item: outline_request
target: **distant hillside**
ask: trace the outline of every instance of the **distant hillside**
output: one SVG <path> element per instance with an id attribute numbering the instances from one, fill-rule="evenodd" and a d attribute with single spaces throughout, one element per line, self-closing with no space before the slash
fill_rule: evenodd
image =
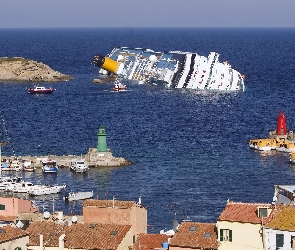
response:
<path id="1" fill-rule="evenodd" d="M 73 76 L 63 74 L 57 71 L 52 70 L 50 67 L 40 62 L 22 58 L 23 57 L 11 57 L 13 58 L 0 57 L 0 82 L 7 81 L 13 81 L 13 82 L 17 81 L 22 81 L 48 82 L 67 81 L 73 79 Z"/>

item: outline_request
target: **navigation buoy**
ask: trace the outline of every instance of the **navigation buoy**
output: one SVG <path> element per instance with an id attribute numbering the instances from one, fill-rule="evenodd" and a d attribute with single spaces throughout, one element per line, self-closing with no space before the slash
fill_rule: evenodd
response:
<path id="1" fill-rule="evenodd" d="M 281 111 L 279 115 L 278 116 L 278 120 L 276 134 L 279 135 L 286 135 L 287 131 L 286 124 L 286 117 L 282 111 Z"/>

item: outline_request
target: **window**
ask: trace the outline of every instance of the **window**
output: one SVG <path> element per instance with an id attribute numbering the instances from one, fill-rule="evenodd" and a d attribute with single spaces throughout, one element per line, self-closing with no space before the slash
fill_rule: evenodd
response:
<path id="1" fill-rule="evenodd" d="M 293 244 L 293 240 L 295 240 L 295 236 L 291 236 L 291 247 L 293 250 L 293 247 L 295 244 Z"/>
<path id="2" fill-rule="evenodd" d="M 284 234 L 276 234 L 276 246 L 277 250 L 279 247 L 283 247 L 284 243 Z"/>
<path id="3" fill-rule="evenodd" d="M 258 217 L 262 218 L 263 216 L 264 218 L 268 217 L 268 213 L 267 208 L 259 208 L 258 211 Z"/>
<path id="4" fill-rule="evenodd" d="M 226 229 L 220 229 L 220 241 L 228 241 L 232 242 L 232 230 Z"/>
<path id="5" fill-rule="evenodd" d="M 5 210 L 5 205 L 0 204 L 0 210 Z"/>

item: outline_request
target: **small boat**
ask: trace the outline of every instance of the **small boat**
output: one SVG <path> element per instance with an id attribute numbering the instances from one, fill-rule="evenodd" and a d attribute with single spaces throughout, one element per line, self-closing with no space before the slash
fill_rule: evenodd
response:
<path id="1" fill-rule="evenodd" d="M 81 200 L 91 198 L 93 197 L 93 191 L 89 192 L 70 192 L 66 194 L 63 198 L 65 201 L 70 201 Z"/>
<path id="2" fill-rule="evenodd" d="M 51 88 L 46 88 L 43 86 L 36 86 L 33 88 L 29 88 L 28 91 L 29 94 L 50 94 L 56 89 L 49 87 Z"/>
<path id="3" fill-rule="evenodd" d="M 12 163 L 6 162 L 2 162 L 1 167 L 1 171 L 17 171 L 21 170 L 21 168 L 18 162 L 19 161 L 12 161 Z"/>
<path id="4" fill-rule="evenodd" d="M 127 89 L 127 85 L 124 85 L 120 82 L 115 82 L 114 87 L 113 86 L 112 91 L 118 91 L 116 92 L 121 91 L 125 91 Z"/>
<path id="5" fill-rule="evenodd" d="M 77 173 L 82 173 L 87 172 L 88 168 L 89 167 L 85 164 L 85 160 L 83 159 L 78 159 L 74 160 L 74 161 L 70 163 L 70 170 L 71 170 Z"/>
<path id="6" fill-rule="evenodd" d="M 25 160 L 23 160 L 22 167 L 23 170 L 29 172 L 34 172 L 36 168 L 31 164 L 31 161 Z"/>
<path id="7" fill-rule="evenodd" d="M 42 167 L 43 173 L 57 173 L 58 169 L 58 166 L 56 165 L 56 161 L 49 159 L 45 160 L 43 160 L 42 163 L 43 166 Z"/>
<path id="8" fill-rule="evenodd" d="M 290 155 L 289 159 L 290 163 L 295 164 L 295 151 L 292 151 L 290 154 Z"/>
<path id="9" fill-rule="evenodd" d="M 257 149 L 260 151 L 269 151 L 273 149 L 276 149 L 276 140 L 274 139 L 264 139 L 260 140 L 257 144 Z"/>
<path id="10" fill-rule="evenodd" d="M 276 145 L 276 150 L 280 152 L 290 153 L 294 151 L 295 151 L 295 144 L 291 142 L 278 142 Z"/>

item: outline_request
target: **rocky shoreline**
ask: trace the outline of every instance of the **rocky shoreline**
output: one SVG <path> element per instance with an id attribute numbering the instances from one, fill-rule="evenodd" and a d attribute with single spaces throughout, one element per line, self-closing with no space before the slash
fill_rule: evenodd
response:
<path id="1" fill-rule="evenodd" d="M 55 71 L 48 66 L 41 62 L 38 62 L 33 60 L 27 59 L 20 57 L 13 57 L 9 58 L 5 57 L 0 57 L 0 82 L 33 82 L 31 81 L 38 82 L 53 82 L 66 81 L 74 79 L 74 77 Z"/>

